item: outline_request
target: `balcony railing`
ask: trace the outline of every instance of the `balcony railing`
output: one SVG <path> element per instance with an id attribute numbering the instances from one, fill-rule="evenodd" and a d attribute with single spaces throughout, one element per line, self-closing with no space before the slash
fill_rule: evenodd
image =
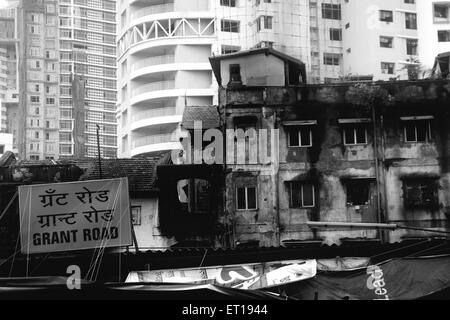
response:
<path id="1" fill-rule="evenodd" d="M 154 6 L 147 7 L 140 9 L 131 15 L 131 20 L 135 19 L 148 15 L 170 12 L 174 11 L 174 4 L 172 3 L 165 3 L 167 4 L 152 5 Z"/>
<path id="2" fill-rule="evenodd" d="M 141 137 L 135 137 L 133 142 L 132 140 L 132 148 L 135 148 L 149 145 L 165 143 L 175 142 L 174 135 L 173 136 L 171 132 L 166 134 L 158 134 L 149 136 Z"/>
<path id="3" fill-rule="evenodd" d="M 160 55 L 162 56 L 157 56 L 151 57 L 138 61 L 132 65 L 132 71 L 135 71 L 141 68 L 159 65 L 174 63 L 175 59 L 175 55 Z"/>
<path id="4" fill-rule="evenodd" d="M 137 121 L 151 118 L 168 116 L 172 116 L 176 115 L 176 107 L 163 107 L 161 108 L 156 108 L 150 109 L 143 111 L 138 112 L 134 112 L 132 116 L 132 119 L 134 122 Z"/>
<path id="5" fill-rule="evenodd" d="M 165 81 L 153 82 L 146 85 L 144 85 L 132 91 L 133 96 L 136 96 L 140 94 L 147 93 L 155 91 L 166 90 L 174 89 L 175 87 L 175 81 L 173 80 L 168 80 L 170 81 Z"/>

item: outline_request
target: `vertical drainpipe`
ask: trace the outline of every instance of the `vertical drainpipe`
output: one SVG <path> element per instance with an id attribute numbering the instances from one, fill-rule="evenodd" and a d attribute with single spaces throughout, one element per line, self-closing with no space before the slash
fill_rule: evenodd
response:
<path id="1" fill-rule="evenodd" d="M 279 158 L 280 157 L 279 150 L 279 136 L 278 134 L 275 140 L 278 146 L 277 150 L 274 148 L 274 151 L 278 153 L 275 157 L 276 165 L 275 179 L 276 211 L 277 235 L 276 239 L 278 247 L 281 247 L 281 243 L 280 222 L 280 203 L 279 196 L 280 198 L 279 189 L 279 161 L 280 163 Z M 278 119 L 278 113 L 276 110 L 274 113 L 274 133 L 275 135 L 275 130 L 279 130 Z"/>
<path id="2" fill-rule="evenodd" d="M 381 194 L 380 189 L 381 191 L 380 184 L 379 163 L 378 140 L 377 142 L 378 136 L 377 131 L 376 114 L 375 105 L 372 105 L 371 110 L 372 108 L 372 115 L 374 143 L 374 152 L 375 172 L 376 178 L 377 200 L 377 217 L 378 223 L 382 223 L 381 210 Z M 384 235 L 382 230 L 378 231 L 380 239 L 383 244 L 384 241 Z"/>
<path id="3" fill-rule="evenodd" d="M 382 171 L 384 198 L 383 205 L 384 203 L 383 209 L 384 207 L 384 218 L 385 222 L 388 216 L 388 212 L 387 193 L 388 195 L 386 180 L 387 182 L 386 175 L 386 168 L 385 164 L 386 158 L 385 151 L 386 147 L 385 142 L 386 144 L 384 125 L 384 117 L 382 113 L 380 116 L 380 123 L 381 137 L 382 141 L 381 141 L 382 163 Z M 384 239 L 385 241 L 389 241 L 389 231 L 382 231 L 384 234 Z"/>

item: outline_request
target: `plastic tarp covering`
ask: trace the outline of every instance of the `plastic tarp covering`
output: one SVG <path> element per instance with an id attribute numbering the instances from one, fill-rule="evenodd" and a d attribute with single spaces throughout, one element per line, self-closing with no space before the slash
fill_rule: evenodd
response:
<path id="1" fill-rule="evenodd" d="M 287 285 L 279 288 L 282 293 L 290 298 L 304 300 L 406 300 L 419 299 L 450 288 L 450 256 L 438 256 L 436 257 L 412 258 L 394 259 L 378 265 L 371 265 L 359 271 L 349 272 L 327 272 L 319 273 L 315 278 Z"/>
<path id="2" fill-rule="evenodd" d="M 212 284 L 224 287 L 243 289 L 251 289 L 255 290 L 303 280 L 311 278 L 315 276 L 317 271 L 317 264 L 316 260 L 294 260 L 292 261 L 284 261 L 249 264 L 183 269 L 174 269 L 130 272 L 126 280 L 127 283 L 154 283 L 158 282 L 165 283 L 185 283 Z"/>
<path id="3" fill-rule="evenodd" d="M 187 284 L 152 284 L 98 283 L 81 280 L 81 285 L 79 290 L 74 289 L 72 290 L 68 289 L 67 284 L 68 279 L 64 277 L 34 277 L 30 278 L 0 278 L 0 300 L 17 299 L 23 300 L 34 299 L 40 300 L 55 299 L 131 299 L 154 300 L 207 300 L 285 300 L 272 293 L 256 290 L 244 290 L 221 287 L 209 284 L 205 285 Z"/>

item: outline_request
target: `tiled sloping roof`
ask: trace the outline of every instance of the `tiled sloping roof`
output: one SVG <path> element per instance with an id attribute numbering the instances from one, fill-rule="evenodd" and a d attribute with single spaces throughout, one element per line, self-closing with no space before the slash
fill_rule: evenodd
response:
<path id="1" fill-rule="evenodd" d="M 194 129 L 194 121 L 201 121 L 203 129 L 218 128 L 220 125 L 220 117 L 216 106 L 187 106 L 184 112 L 182 121 L 182 125 L 184 129 Z"/>
<path id="2" fill-rule="evenodd" d="M 131 192 L 153 192 L 158 191 L 156 184 L 156 167 L 159 162 L 167 162 L 169 153 L 159 153 L 140 158 L 122 159 L 102 159 L 101 162 L 103 179 L 107 179 L 123 177 L 128 177 L 129 188 Z M 83 160 L 74 160 L 73 163 L 85 171 L 80 180 L 91 180 L 100 179 L 100 173 L 98 159 L 87 159 Z"/>

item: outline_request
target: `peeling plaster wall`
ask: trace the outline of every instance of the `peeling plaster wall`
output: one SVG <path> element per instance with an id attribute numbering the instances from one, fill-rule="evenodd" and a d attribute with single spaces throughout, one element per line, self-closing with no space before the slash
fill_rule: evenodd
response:
<path id="1" fill-rule="evenodd" d="M 312 230 L 305 225 L 306 221 L 379 222 L 394 223 L 440 230 L 449 229 L 450 203 L 450 110 L 449 106 L 450 84 L 444 81 L 398 82 L 378 83 L 389 96 L 390 102 L 380 107 L 376 120 L 379 161 L 380 212 L 377 211 L 377 197 L 373 124 L 367 124 L 368 145 L 344 146 L 341 126 L 337 120 L 341 118 L 373 118 L 369 108 L 354 105 L 347 100 L 347 94 L 350 84 L 308 86 L 297 88 L 244 88 L 240 90 L 223 90 L 220 95 L 222 104 L 226 109 L 226 128 L 234 128 L 232 119 L 237 116 L 257 116 L 257 128 L 280 128 L 279 145 L 279 166 L 250 165 L 228 166 L 226 202 L 227 210 L 236 223 L 235 230 L 235 242 L 258 241 L 261 246 L 279 246 L 285 241 L 319 241 L 330 244 L 339 244 L 343 241 L 364 239 L 369 240 L 380 240 L 381 234 L 376 230 L 326 229 Z M 411 210 L 404 207 L 402 178 L 411 175 L 439 177 L 439 208 L 435 210 Z M 286 181 L 295 180 L 305 176 L 314 176 L 316 185 L 316 207 L 312 209 L 290 208 L 289 189 Z M 432 139 L 426 143 L 408 143 L 404 141 L 404 131 L 400 116 L 433 115 L 435 119 L 432 123 Z M 258 210 L 254 212 L 235 211 L 236 193 L 235 175 L 243 176 L 250 174 L 258 183 Z M 313 148 L 289 148 L 287 133 L 281 122 L 297 120 L 317 120 L 317 125 L 313 130 Z M 347 205 L 346 179 L 361 178 L 370 179 L 369 204 L 362 206 L 351 206 Z M 439 234 L 400 230 L 387 232 L 388 236 L 385 240 L 395 242 L 414 237 L 431 237 Z M 383 114 L 384 130 L 381 130 L 380 114 Z M 267 168 L 276 169 L 277 173 L 267 174 Z M 263 116 L 272 112 L 273 117 Z"/>

